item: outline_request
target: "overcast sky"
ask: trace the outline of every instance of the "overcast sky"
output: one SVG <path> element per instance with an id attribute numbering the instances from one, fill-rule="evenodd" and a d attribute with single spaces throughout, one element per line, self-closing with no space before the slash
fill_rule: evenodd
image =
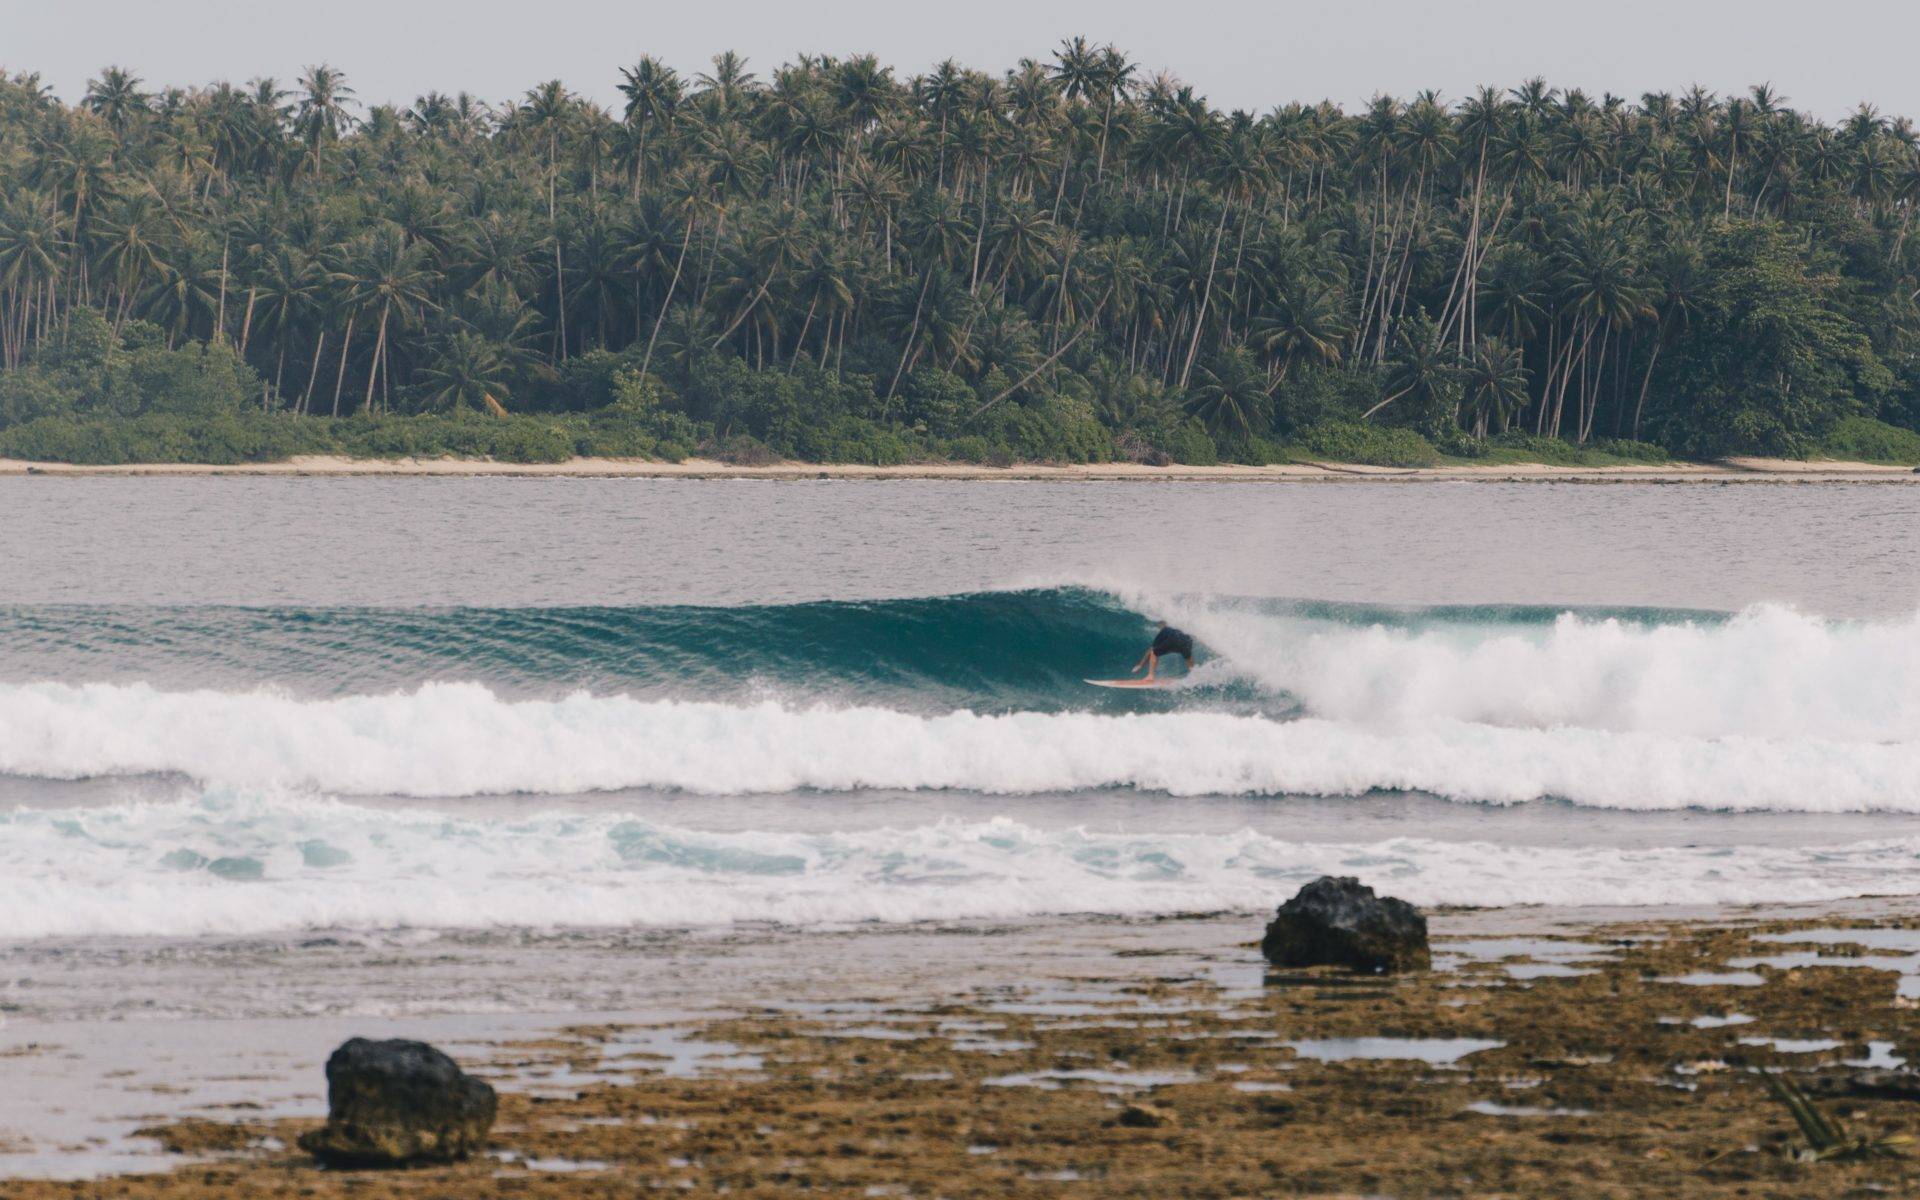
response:
<path id="1" fill-rule="evenodd" d="M 325 61 L 345 70 L 363 102 L 407 101 L 430 88 L 504 100 L 552 76 L 604 104 L 617 101 L 618 68 L 649 52 L 688 72 L 700 69 L 717 50 L 735 48 L 761 73 L 800 52 L 872 52 L 907 76 L 949 55 L 968 65 L 1001 70 L 1025 55 L 1044 57 L 1068 34 L 1115 42 L 1150 71 L 1165 68 L 1194 84 L 1218 106 L 1264 110 L 1280 102 L 1330 97 L 1351 107 L 1380 91 L 1403 95 L 1429 86 L 1456 98 L 1478 83 L 1510 84 L 1539 73 L 1555 84 L 1638 97 L 1646 89 L 1681 90 L 1694 82 L 1723 93 L 1771 80 L 1795 106 L 1832 120 L 1866 99 L 1888 112 L 1920 116 L 1920 0 L 1756 0 L 1457 1 L 1227 0 L 959 0 L 953 3 L 871 0 L 653 2 L 649 0 L 335 0 L 315 5 L 269 0 L 0 0 L 0 68 L 40 72 L 69 101 L 105 63 L 133 66 L 152 85 L 187 85 L 266 74 L 291 82 L 304 64 Z"/>

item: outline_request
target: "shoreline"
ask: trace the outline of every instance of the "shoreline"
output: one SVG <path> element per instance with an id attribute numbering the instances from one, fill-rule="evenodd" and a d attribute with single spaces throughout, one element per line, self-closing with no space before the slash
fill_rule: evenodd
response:
<path id="1" fill-rule="evenodd" d="M 111 476 L 478 477 L 815 480 L 932 480 L 982 482 L 1326 482 L 1442 481 L 1630 483 L 1920 483 L 1920 471 L 1906 466 L 1825 460 L 1731 458 L 1711 463 L 1635 464 L 1591 467 L 1539 463 L 1461 464 L 1402 468 L 1328 462 L 1246 465 L 1156 467 L 1129 463 L 991 466 L 964 464 L 915 464 L 880 466 L 788 462 L 751 466 L 698 458 L 676 462 L 578 457 L 561 463 L 514 463 L 480 459 L 356 459 L 339 456 L 298 456 L 279 462 L 230 464 L 122 464 L 101 466 L 0 459 L 0 476 Z"/>
<path id="2" fill-rule="evenodd" d="M 1433 910 L 1434 971 L 1386 978 L 1267 968 L 1254 945 L 1260 913 L 940 925 L 836 932 L 766 930 L 636 943 L 625 954 L 634 984 L 619 1007 L 533 1013 L 196 1018 L 15 1025 L 0 1050 L 18 1076 L 43 1082 L 13 1093 L 43 1136 L 62 1126 L 58 1145 L 14 1145 L 25 1173 L 10 1172 L 0 1135 L 0 1191 L 35 1200 L 201 1200 L 217 1196 L 599 1196 L 655 1188 L 781 1196 L 803 1186 L 834 1195 L 1047 1196 L 1073 1181 L 1152 1194 L 1453 1194 L 1463 1177 L 1496 1194 L 1812 1196 L 1911 1183 L 1910 1159 L 1798 1164 L 1784 1153 L 1800 1136 L 1754 1072 L 1781 1071 L 1867 1137 L 1916 1131 L 1911 1100 L 1856 1086 L 1863 1073 L 1911 1059 L 1920 1043 L 1915 897 L 1865 897 L 1824 903 L 1634 909 L 1513 908 Z M 339 1038 L 414 1036 L 439 1044 L 501 1091 L 501 1114 L 483 1158 L 397 1173 L 317 1170 L 292 1144 L 324 1111 L 323 1056 Z M 843 965 L 829 976 L 809 967 L 825 950 Z M 347 954 L 332 940 L 292 953 Z"/>

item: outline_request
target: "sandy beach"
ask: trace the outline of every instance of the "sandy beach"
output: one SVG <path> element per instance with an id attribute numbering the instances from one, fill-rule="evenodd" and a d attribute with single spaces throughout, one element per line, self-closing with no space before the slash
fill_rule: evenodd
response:
<path id="1" fill-rule="evenodd" d="M 616 1196 L 659 1187 L 695 1195 L 1291 1195 L 1826 1196 L 1904 1193 L 1916 1181 L 1911 1158 L 1799 1164 L 1789 1155 L 1801 1136 L 1760 1075 L 1782 1070 L 1854 1134 L 1874 1138 L 1917 1131 L 1909 1074 L 1875 1075 L 1920 1051 L 1920 935 L 1911 901 L 1714 910 L 1479 910 L 1436 913 L 1434 972 L 1379 979 L 1326 971 L 1270 973 L 1254 948 L 1259 916 L 1047 921 L 805 933 L 752 930 L 634 944 L 623 957 L 644 1001 L 628 1011 L 549 1017 L 379 1017 L 65 1026 L 41 1041 L 31 1027 L 6 1028 L 0 1057 L 33 1087 L 13 1090 L 11 1108 L 56 1109 L 72 1143 L 32 1159 L 42 1175 L 119 1172 L 95 1179 L 14 1179 L 0 1185 L 8 1198 L 302 1196 Z M 485 1159 L 399 1173 L 319 1171 L 290 1145 L 323 1111 L 320 1056 L 347 1031 L 437 1040 L 501 1090 L 501 1112 Z M 349 975 L 377 951 L 336 942 L 305 953 Z M 399 956 L 419 967 L 435 953 L 422 948 Z"/>
<path id="2" fill-rule="evenodd" d="M 979 481 L 1122 482 L 1325 482 L 1407 480 L 1590 482 L 1594 483 L 1863 482 L 1920 483 L 1920 471 L 1905 466 L 1824 460 L 1731 458 L 1715 462 L 1585 467 L 1532 463 L 1401 468 L 1322 462 L 1252 466 L 1238 465 L 1157 467 L 1126 463 L 992 467 L 964 464 L 915 464 L 887 466 L 787 462 L 749 467 L 701 458 L 674 462 L 580 457 L 561 463 L 513 463 L 474 459 L 355 459 L 336 456 L 299 456 L 280 462 L 235 464 L 137 464 L 93 466 L 0 459 L 0 475 L 113 476 L 153 475 L 538 477 L 744 479 L 925 479 Z"/>

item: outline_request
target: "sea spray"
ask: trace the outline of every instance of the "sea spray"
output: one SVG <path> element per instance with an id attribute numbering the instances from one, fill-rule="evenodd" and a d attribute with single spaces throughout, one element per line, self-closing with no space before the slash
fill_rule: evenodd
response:
<path id="1" fill-rule="evenodd" d="M 1190 601 L 1181 616 L 1231 672 L 1273 693 L 1291 695 L 1311 715 L 1346 721 L 1414 723 L 1442 719 L 1524 728 L 1570 726 L 1618 731 L 1656 731 L 1704 738 L 1735 736 L 1879 743 L 1920 740 L 1920 616 L 1884 622 L 1836 622 L 1773 605 L 1759 605 L 1731 617 L 1454 609 L 1360 618 L 1354 609 L 1311 615 L 1241 601 Z"/>

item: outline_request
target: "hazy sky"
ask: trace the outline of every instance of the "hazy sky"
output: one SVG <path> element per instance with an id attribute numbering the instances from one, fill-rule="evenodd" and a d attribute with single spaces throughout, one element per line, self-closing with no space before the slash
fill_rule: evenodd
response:
<path id="1" fill-rule="evenodd" d="M 618 68 L 649 52 L 691 72 L 724 47 L 739 50 L 760 73 L 800 52 L 873 52 L 908 76 L 947 56 L 998 71 L 1024 55 L 1043 56 L 1070 33 L 1118 44 L 1149 70 L 1169 69 L 1224 107 L 1268 108 L 1279 102 L 1330 97 L 1352 107 L 1379 90 L 1402 95 L 1431 86 L 1454 98 L 1481 82 L 1510 85 L 1528 76 L 1636 98 L 1646 89 L 1681 90 L 1694 81 L 1720 93 L 1771 80 L 1795 106 L 1834 119 L 1865 99 L 1892 113 L 1920 116 L 1920 0 L 1748 0 L 1738 3 L 1681 0 L 1381 2 L 1261 0 L 960 0 L 956 3 L 868 0 L 781 3 L 764 0 L 662 4 L 644 0 L 347 0 L 295 5 L 284 0 L 106 0 L 57 4 L 42 0 L 0 0 L 0 68 L 38 71 L 71 101 L 107 62 L 134 66 L 150 84 L 192 84 L 269 74 L 290 82 L 304 64 L 325 60 L 346 71 L 363 101 L 406 101 L 428 89 L 471 91 L 497 101 L 554 76 L 603 103 L 617 101 Z"/>

